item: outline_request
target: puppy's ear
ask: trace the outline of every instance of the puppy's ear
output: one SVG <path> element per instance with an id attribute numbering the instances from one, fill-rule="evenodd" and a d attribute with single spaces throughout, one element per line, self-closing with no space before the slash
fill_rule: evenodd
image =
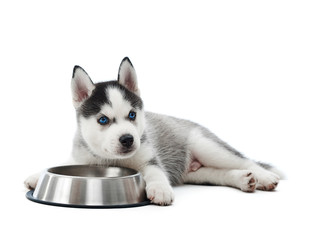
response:
<path id="1" fill-rule="evenodd" d="M 138 88 L 136 72 L 131 62 L 128 57 L 125 57 L 122 61 L 119 68 L 118 77 L 118 82 L 125 87 L 130 91 L 138 95 L 139 97 L 140 93 L 140 92 Z"/>
<path id="2" fill-rule="evenodd" d="M 79 66 L 75 66 L 73 70 L 73 74 L 71 84 L 72 96 L 73 100 L 73 104 L 75 108 L 79 108 L 84 101 L 88 98 L 89 98 L 92 93 L 92 92 L 95 87 L 93 83 L 87 73 Z"/>

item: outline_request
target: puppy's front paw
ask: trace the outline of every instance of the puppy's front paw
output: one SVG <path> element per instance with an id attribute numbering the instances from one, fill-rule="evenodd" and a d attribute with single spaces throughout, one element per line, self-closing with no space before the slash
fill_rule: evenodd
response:
<path id="1" fill-rule="evenodd" d="M 28 177 L 24 182 L 25 187 L 29 189 L 35 189 L 36 186 L 40 175 L 39 173 L 35 174 L 34 174 Z"/>
<path id="2" fill-rule="evenodd" d="M 166 183 L 154 182 L 156 183 L 151 183 L 147 185 L 146 190 L 147 194 L 147 198 L 151 200 L 151 202 L 162 206 L 166 205 L 170 205 L 173 202 L 174 198 L 174 193 L 172 187 Z"/>

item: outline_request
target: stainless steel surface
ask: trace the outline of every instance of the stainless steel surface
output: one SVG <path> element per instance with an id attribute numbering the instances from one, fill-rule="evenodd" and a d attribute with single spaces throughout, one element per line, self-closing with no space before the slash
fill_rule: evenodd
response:
<path id="1" fill-rule="evenodd" d="M 41 176 L 33 195 L 35 199 L 48 202 L 63 204 L 80 205 L 96 206 L 111 205 L 123 205 L 140 203 L 146 200 L 145 183 L 140 173 L 132 169 L 125 168 L 82 165 L 71 165 L 69 166 L 61 166 L 47 169 Z"/>

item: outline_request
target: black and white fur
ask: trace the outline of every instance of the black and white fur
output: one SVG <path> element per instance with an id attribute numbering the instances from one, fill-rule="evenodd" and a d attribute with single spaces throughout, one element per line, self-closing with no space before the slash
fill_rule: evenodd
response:
<path id="1" fill-rule="evenodd" d="M 80 66 L 75 66 L 71 83 L 73 102 L 77 115 L 78 129 L 74 139 L 72 157 L 72 164 L 92 164 L 129 167 L 140 171 L 145 179 L 147 196 L 153 203 L 161 205 L 170 205 L 174 199 L 172 186 L 185 183 L 224 185 L 238 188 L 246 192 L 252 192 L 256 189 L 265 190 L 274 190 L 280 178 L 275 169 L 266 164 L 258 163 L 245 157 L 239 152 L 224 142 L 204 127 L 190 121 L 144 111 L 143 104 L 138 87 L 135 69 L 128 58 L 124 58 L 120 66 L 117 81 L 102 82 L 94 84 L 86 72 Z M 38 173 L 25 180 L 26 187 L 33 188 L 37 185 Z M 100 119 L 108 119 L 108 123 L 101 124 Z"/>

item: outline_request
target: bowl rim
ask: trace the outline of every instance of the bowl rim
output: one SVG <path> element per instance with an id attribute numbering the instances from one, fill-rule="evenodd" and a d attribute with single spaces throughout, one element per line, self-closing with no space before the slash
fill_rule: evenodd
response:
<path id="1" fill-rule="evenodd" d="M 43 171 L 43 174 L 48 175 L 67 178 L 91 179 L 95 179 L 99 180 L 100 179 L 109 180 L 124 179 L 129 178 L 133 178 L 141 176 L 141 173 L 138 171 L 134 169 L 125 167 L 113 166 L 102 166 L 98 165 L 82 164 L 77 164 L 73 165 L 63 165 L 51 167 L 48 168 Z M 85 176 L 79 176 L 63 174 L 54 173 L 49 171 L 51 169 L 58 168 L 62 168 L 64 167 L 95 167 L 100 168 L 98 167 L 109 168 L 115 168 L 126 169 L 135 172 L 134 174 L 124 176 L 114 177 L 105 177 Z"/>
<path id="2" fill-rule="evenodd" d="M 102 209 L 121 208 L 126 208 L 139 207 L 149 205 L 151 205 L 151 201 L 146 197 L 146 200 L 145 200 L 141 202 L 128 204 L 124 204 L 104 205 L 91 205 L 75 204 L 71 204 L 52 202 L 46 201 L 38 199 L 33 196 L 34 190 L 30 190 L 25 195 L 27 199 L 33 202 L 46 205 L 61 207 L 75 208 L 79 208 L 98 209 Z"/>

